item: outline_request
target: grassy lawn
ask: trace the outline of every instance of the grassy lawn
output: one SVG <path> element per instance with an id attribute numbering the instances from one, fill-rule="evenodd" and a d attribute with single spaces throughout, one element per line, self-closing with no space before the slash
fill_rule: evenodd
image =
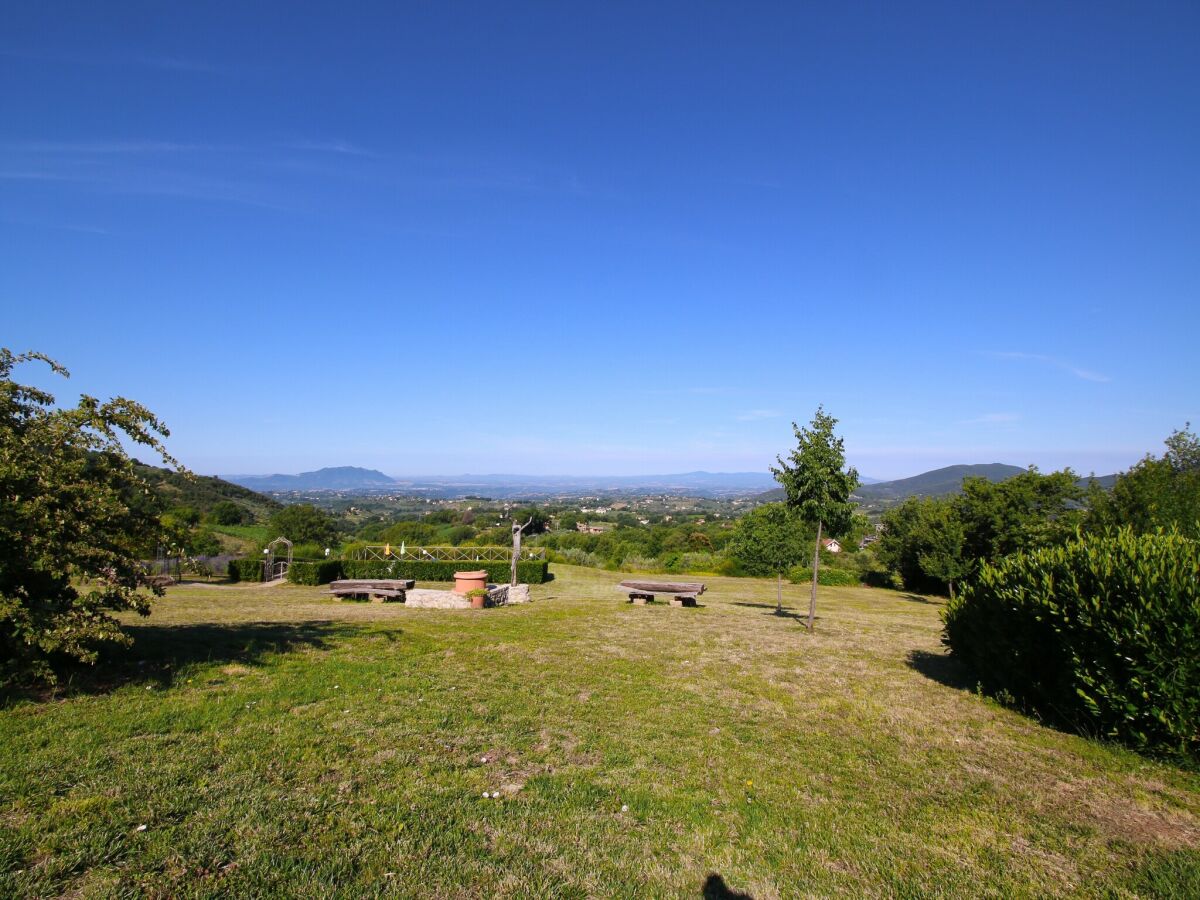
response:
<path id="1" fill-rule="evenodd" d="M 710 577 L 702 609 L 628 606 L 613 588 L 619 575 L 559 565 L 528 606 L 482 611 L 407 610 L 401 605 L 334 603 L 314 587 L 183 586 L 172 589 L 149 619 L 133 622 L 137 645 L 120 673 L 51 702 L 13 701 L 0 710 L 0 896 L 360 896 L 720 897 L 721 884 L 759 898 L 807 896 L 1200 896 L 1200 775 L 1050 729 L 974 695 L 940 652 L 938 604 L 907 595 L 861 588 L 823 588 L 816 635 L 806 635 L 797 621 L 805 588 L 785 586 L 791 617 L 774 616 L 774 582 Z"/>

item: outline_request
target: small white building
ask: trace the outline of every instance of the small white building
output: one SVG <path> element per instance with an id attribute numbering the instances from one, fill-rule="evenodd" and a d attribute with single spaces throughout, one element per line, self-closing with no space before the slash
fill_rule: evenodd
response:
<path id="1" fill-rule="evenodd" d="M 821 542 L 822 548 L 831 553 L 840 553 L 842 549 L 840 544 L 836 539 L 824 538 Z"/>

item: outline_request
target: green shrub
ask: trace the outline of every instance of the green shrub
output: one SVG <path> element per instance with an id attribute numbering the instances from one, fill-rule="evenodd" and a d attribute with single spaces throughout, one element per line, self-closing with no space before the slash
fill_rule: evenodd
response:
<path id="1" fill-rule="evenodd" d="M 510 576 L 510 564 L 506 562 L 484 562 L 409 560 L 384 561 L 366 560 L 342 560 L 342 571 L 345 578 L 407 578 L 420 581 L 448 582 L 453 580 L 455 571 L 472 571 L 485 570 L 489 581 L 497 583 L 507 583 Z M 545 582 L 549 564 L 542 560 L 523 560 L 518 562 L 517 572 L 518 581 L 532 584 Z"/>
<path id="2" fill-rule="evenodd" d="M 976 673 L 984 690 L 1013 698 L 1049 718 L 1084 731 L 1117 739 L 1138 748 L 1200 757 L 1200 544 L 1172 531 L 1138 536 L 1127 529 L 1100 536 L 1078 537 L 1067 544 L 1018 553 L 986 566 L 945 609 L 945 644 Z"/>
<path id="3" fill-rule="evenodd" d="M 597 554 L 578 548 L 571 547 L 566 549 L 549 551 L 551 558 L 555 561 L 575 565 L 596 568 L 603 568 L 604 560 Z"/>
<path id="4" fill-rule="evenodd" d="M 827 568 L 823 566 L 818 571 L 818 584 L 822 586 L 858 586 L 861 582 L 861 578 L 856 572 L 842 569 Z M 787 577 L 790 582 L 796 584 L 812 583 L 812 568 L 807 566 L 796 566 L 789 570 Z"/>
<path id="5" fill-rule="evenodd" d="M 257 582 L 262 580 L 263 572 L 263 560 L 257 557 L 250 557 L 230 560 L 228 567 L 228 576 L 230 581 L 250 581 Z"/>
<path id="6" fill-rule="evenodd" d="M 293 562 L 289 568 L 287 579 L 290 583 L 311 586 L 326 584 L 341 577 L 343 563 L 339 560 L 322 560 L 320 561 L 301 561 Z"/>

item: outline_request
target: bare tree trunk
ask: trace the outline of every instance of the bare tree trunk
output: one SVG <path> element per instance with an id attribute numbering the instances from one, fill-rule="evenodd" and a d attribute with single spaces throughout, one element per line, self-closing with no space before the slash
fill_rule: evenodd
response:
<path id="1" fill-rule="evenodd" d="M 776 615 L 783 615 L 782 606 L 782 573 L 777 573 L 777 606 Z"/>
<path id="2" fill-rule="evenodd" d="M 814 628 L 817 593 L 819 566 L 819 552 L 821 544 L 822 527 L 823 523 L 819 520 L 813 560 L 810 602 L 808 620 L 808 629 L 811 633 Z"/>

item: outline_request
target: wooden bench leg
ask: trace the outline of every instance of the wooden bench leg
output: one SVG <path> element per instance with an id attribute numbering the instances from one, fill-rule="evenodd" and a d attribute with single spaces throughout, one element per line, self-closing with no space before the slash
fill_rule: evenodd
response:
<path id="1" fill-rule="evenodd" d="M 647 602 L 653 602 L 653 594 L 636 593 L 632 593 L 629 595 L 630 601 L 636 605 L 646 605 Z"/>
<path id="2" fill-rule="evenodd" d="M 694 607 L 697 605 L 695 597 L 678 596 L 671 599 L 671 605 L 678 607 Z"/>

